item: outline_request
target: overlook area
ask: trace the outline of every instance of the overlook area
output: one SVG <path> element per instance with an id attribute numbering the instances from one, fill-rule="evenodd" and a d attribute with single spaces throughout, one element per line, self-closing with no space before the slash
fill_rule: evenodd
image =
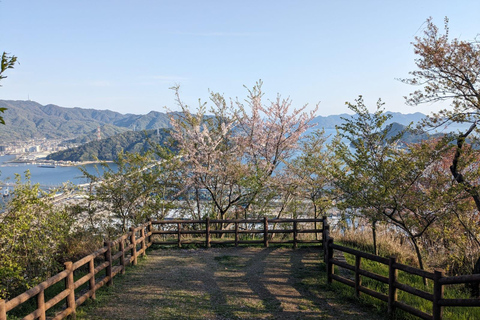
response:
<path id="1" fill-rule="evenodd" d="M 42 3 L 20 0 L 0 2 L 2 39 L 0 77 L 0 320 L 123 319 L 324 319 L 465 320 L 480 319 L 480 35 L 480 3 L 426 1 L 419 3 L 364 1 L 191 1 L 93 1 L 71 2 L 48 0 Z"/>
<path id="2" fill-rule="evenodd" d="M 294 249 L 288 248 L 243 248 L 182 249 L 156 250 L 148 251 L 147 258 L 118 281 L 99 302 L 88 306 L 86 311 L 79 311 L 78 319 L 146 320 L 161 319 L 330 319 L 346 320 L 355 318 L 369 320 L 383 319 L 382 316 L 365 307 L 353 304 L 326 288 L 326 278 L 319 276 L 321 265 L 319 258 L 321 254 L 318 247 Z"/>

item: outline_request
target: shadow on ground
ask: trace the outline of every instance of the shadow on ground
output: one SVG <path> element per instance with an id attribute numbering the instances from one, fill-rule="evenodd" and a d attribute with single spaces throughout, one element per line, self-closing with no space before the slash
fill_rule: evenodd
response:
<path id="1" fill-rule="evenodd" d="M 319 248 L 312 247 L 294 250 L 283 248 L 227 248 L 154 250 L 150 252 L 147 259 L 135 268 L 132 268 L 103 295 L 100 302 L 92 303 L 85 311 L 79 310 L 79 319 L 254 319 L 383 319 L 379 315 L 335 296 L 333 291 L 325 290 L 325 278 Z"/>

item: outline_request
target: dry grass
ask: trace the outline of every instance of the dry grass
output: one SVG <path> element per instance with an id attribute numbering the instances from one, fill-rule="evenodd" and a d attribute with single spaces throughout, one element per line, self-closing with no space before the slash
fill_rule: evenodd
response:
<path id="1" fill-rule="evenodd" d="M 387 229 L 380 227 L 377 233 L 377 242 L 378 252 L 380 256 L 388 257 L 391 256 L 396 256 L 399 262 L 405 264 L 415 267 L 418 267 L 418 261 L 412 246 L 406 239 L 402 238 L 396 233 Z M 358 248 L 358 249 L 366 252 L 373 253 L 373 245 L 372 234 L 369 229 L 349 229 L 342 232 L 335 230 L 332 234 L 336 241 Z"/>

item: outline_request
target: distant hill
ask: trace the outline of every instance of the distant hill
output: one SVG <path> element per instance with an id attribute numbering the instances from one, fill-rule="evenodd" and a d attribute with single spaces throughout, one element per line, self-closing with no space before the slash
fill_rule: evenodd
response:
<path id="1" fill-rule="evenodd" d="M 84 143 L 97 139 L 96 128 L 101 127 L 102 139 L 111 136 L 130 130 L 137 131 L 161 128 L 170 128 L 170 115 L 162 112 L 152 111 L 145 115 L 123 114 L 108 110 L 102 110 L 79 108 L 66 108 L 51 104 L 45 106 L 33 101 L 11 100 L 0 100 L 0 107 L 8 108 L 3 115 L 6 125 L 0 125 L 0 140 L 5 142 L 19 140 L 23 141 L 36 138 L 60 139 L 75 143 Z M 316 116 L 312 122 L 317 124 L 314 129 L 321 128 L 332 129 L 343 122 L 342 117 L 347 118 L 352 116 L 348 114 L 326 116 Z M 411 122 L 416 123 L 426 116 L 420 113 L 404 114 L 393 112 L 386 112 L 392 115 L 390 122 L 396 122 L 406 126 Z"/>
<path id="2" fill-rule="evenodd" d="M 5 142 L 17 140 L 26 140 L 34 138 L 63 139 L 80 139 L 84 141 L 90 141 L 96 138 L 96 130 L 100 126 L 104 138 L 106 137 L 130 130 L 136 130 L 136 131 L 170 127 L 168 114 L 153 111 L 145 115 L 123 114 L 108 110 L 101 110 L 78 108 L 66 108 L 50 104 L 45 106 L 33 101 L 26 101 L 0 100 L 0 107 L 8 108 L 3 115 L 6 125 L 0 126 L 0 140 Z"/>
<path id="3" fill-rule="evenodd" d="M 312 123 L 316 124 L 315 129 L 319 128 L 330 129 L 335 129 L 336 125 L 340 125 L 344 122 L 341 118 L 349 118 L 354 115 L 348 114 L 339 114 L 341 115 L 319 116 L 315 117 L 312 121 Z M 405 126 L 413 122 L 415 124 L 419 122 L 427 116 L 419 112 L 411 114 L 405 114 L 394 112 L 387 111 L 386 114 L 391 115 L 391 119 L 387 123 L 392 123 L 396 122 Z"/>
<path id="4" fill-rule="evenodd" d="M 406 130 L 408 126 L 395 122 L 394 122 L 387 125 L 384 130 L 386 131 L 386 140 L 391 139 L 395 137 L 404 130 L 404 133 L 398 142 L 405 144 L 418 143 L 433 137 L 441 137 L 446 133 L 438 133 L 430 134 L 426 132 L 419 130 L 413 129 L 415 130 Z M 353 143 L 351 143 L 351 147 L 353 147 Z"/>
<path id="5" fill-rule="evenodd" d="M 442 135 L 443 134 L 429 134 L 423 131 L 414 130 L 414 132 L 410 131 L 406 131 L 400 140 L 401 142 L 406 143 L 417 143 L 430 138 L 431 137 Z M 405 125 L 395 122 L 387 125 L 386 130 L 388 130 L 387 139 L 393 138 L 394 137 L 406 129 Z"/>
<path id="6" fill-rule="evenodd" d="M 164 145 L 170 137 L 168 129 L 160 129 L 157 136 L 157 130 L 137 131 L 129 131 L 104 139 L 97 141 L 92 141 L 78 147 L 73 148 L 51 154 L 46 158 L 48 160 L 80 161 L 92 161 L 97 159 L 105 161 L 110 161 L 115 159 L 120 151 L 134 153 L 135 152 L 144 153 L 146 150 L 151 149 L 151 144 L 157 144 Z"/>

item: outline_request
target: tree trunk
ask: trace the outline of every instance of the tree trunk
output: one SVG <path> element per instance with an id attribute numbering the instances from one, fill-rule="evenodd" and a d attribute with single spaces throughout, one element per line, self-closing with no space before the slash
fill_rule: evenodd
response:
<path id="1" fill-rule="evenodd" d="M 377 240 L 376 228 L 377 220 L 373 220 L 372 223 L 372 229 L 373 247 L 373 253 L 376 255 L 378 255 Z"/>
<path id="2" fill-rule="evenodd" d="M 200 198 L 199 191 L 198 187 L 195 187 L 195 198 L 197 205 L 197 214 L 200 219 L 202 217 L 201 214 Z"/>
<path id="3" fill-rule="evenodd" d="M 419 264 L 419 268 L 423 270 L 424 270 L 423 260 L 420 249 L 415 238 L 410 236 L 410 239 L 412 243 L 414 246 L 417 257 L 418 262 Z M 424 276 L 423 278 L 423 283 L 426 287 L 427 284 L 427 280 Z"/>
<path id="4" fill-rule="evenodd" d="M 450 170 L 455 181 L 461 185 L 467 193 L 471 196 L 474 201 L 478 211 L 480 212 L 480 195 L 478 192 L 476 187 L 471 185 L 468 181 L 465 180 L 463 174 L 459 172 L 458 165 L 462 152 L 461 152 L 466 139 L 471 132 L 476 128 L 476 123 L 473 123 L 469 129 L 465 133 L 458 136 L 457 141 L 457 145 L 455 155 L 452 161 L 452 165 L 450 166 Z"/>

